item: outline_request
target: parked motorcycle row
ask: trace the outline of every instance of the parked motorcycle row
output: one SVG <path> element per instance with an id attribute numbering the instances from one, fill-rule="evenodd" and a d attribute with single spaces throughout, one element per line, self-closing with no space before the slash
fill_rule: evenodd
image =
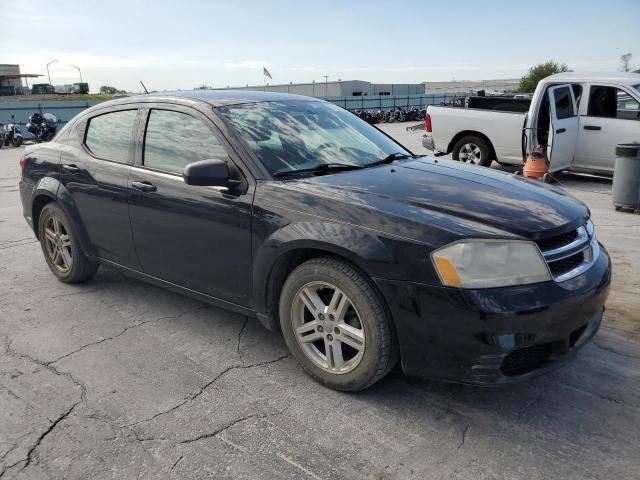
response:
<path id="1" fill-rule="evenodd" d="M 426 114 L 426 110 L 415 107 L 405 110 L 404 108 L 397 108 L 374 110 L 355 110 L 354 112 L 357 116 L 371 124 L 382 123 L 388 123 L 410 121 L 419 121 L 423 120 Z"/>
<path id="2" fill-rule="evenodd" d="M 27 130 L 32 136 L 36 143 L 47 142 L 54 138 L 57 132 L 58 120 L 53 114 L 49 113 L 41 114 L 37 112 L 28 117 L 26 125 Z M 11 121 L 0 128 L 0 149 L 4 146 L 10 146 L 17 147 L 21 146 L 24 140 L 22 129 L 19 125 L 15 123 L 15 118 L 12 114 Z"/>

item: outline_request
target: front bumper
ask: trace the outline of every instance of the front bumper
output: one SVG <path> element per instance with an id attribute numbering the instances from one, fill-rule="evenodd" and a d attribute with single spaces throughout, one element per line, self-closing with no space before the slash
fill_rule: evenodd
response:
<path id="1" fill-rule="evenodd" d="M 408 375 L 441 380 L 482 385 L 500 384 L 526 379 L 554 368 L 571 358 L 598 331 L 603 314 L 611 277 L 611 263 L 606 250 L 601 246 L 600 255 L 591 268 L 580 276 L 561 283 L 550 282 L 514 287 L 469 290 L 430 286 L 416 283 L 375 279 L 391 310 L 400 346 L 403 371 Z"/>

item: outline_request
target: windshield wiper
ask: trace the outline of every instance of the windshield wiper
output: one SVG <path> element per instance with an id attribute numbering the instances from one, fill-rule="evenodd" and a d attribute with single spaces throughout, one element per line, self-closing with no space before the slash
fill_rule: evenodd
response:
<path id="1" fill-rule="evenodd" d="M 395 152 L 383 158 L 383 159 L 366 164 L 365 167 L 369 167 L 379 165 L 385 164 L 389 164 L 396 160 L 410 158 L 415 158 L 415 156 L 399 152 Z"/>
<path id="2" fill-rule="evenodd" d="M 273 177 L 278 178 L 306 174 L 320 175 L 332 172 L 354 170 L 364 168 L 360 165 L 337 163 L 322 163 L 313 167 L 294 170 L 284 170 L 278 171 L 272 174 Z"/>

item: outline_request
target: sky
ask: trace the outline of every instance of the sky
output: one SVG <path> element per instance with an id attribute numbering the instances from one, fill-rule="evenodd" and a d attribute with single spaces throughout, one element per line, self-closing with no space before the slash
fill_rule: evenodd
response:
<path id="1" fill-rule="evenodd" d="M 101 84 L 136 92 L 141 90 L 139 80 L 143 80 L 149 90 L 189 89 L 203 85 L 219 87 L 263 84 L 263 65 L 272 73 L 271 84 L 314 81 L 355 79 L 381 83 L 417 83 L 426 81 L 518 78 L 533 65 L 550 59 L 567 63 L 572 70 L 583 72 L 612 72 L 619 69 L 621 54 L 632 52 L 632 66 L 640 69 L 640 0 L 469 1 L 357 0 L 288 1 L 146 0 L 91 0 L 19 1 L 0 0 L 0 63 L 20 63 L 22 73 L 46 73 L 46 62 L 58 60 L 49 67 L 53 85 L 79 81 L 78 72 L 69 65 L 81 67 L 83 79 L 96 91 Z"/>

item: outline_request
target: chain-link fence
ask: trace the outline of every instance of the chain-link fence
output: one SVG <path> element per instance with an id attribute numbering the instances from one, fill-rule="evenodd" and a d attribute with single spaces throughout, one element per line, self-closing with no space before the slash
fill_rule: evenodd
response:
<path id="1" fill-rule="evenodd" d="M 465 93 L 442 93 L 440 94 L 410 95 L 380 96 L 337 97 L 327 97 L 326 100 L 348 110 L 381 110 L 395 108 L 410 108 L 414 107 L 421 108 L 425 108 L 429 105 L 433 105 L 448 104 L 456 99 L 462 99 L 469 95 Z"/>

